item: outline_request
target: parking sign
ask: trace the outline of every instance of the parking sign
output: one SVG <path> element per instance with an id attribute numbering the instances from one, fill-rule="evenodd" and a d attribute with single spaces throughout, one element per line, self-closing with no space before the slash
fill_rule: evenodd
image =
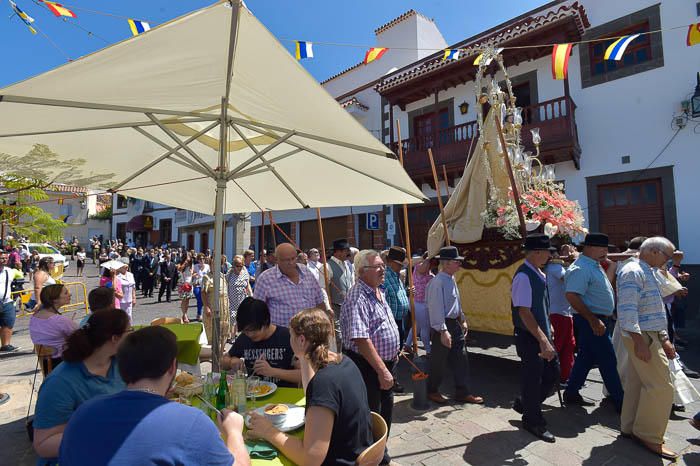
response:
<path id="1" fill-rule="evenodd" d="M 379 230 L 379 214 L 377 213 L 367 213 L 366 216 L 366 229 L 369 230 Z"/>

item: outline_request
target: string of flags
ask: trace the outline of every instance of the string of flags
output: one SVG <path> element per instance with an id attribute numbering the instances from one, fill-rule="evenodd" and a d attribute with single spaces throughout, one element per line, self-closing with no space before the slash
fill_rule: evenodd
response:
<path id="1" fill-rule="evenodd" d="M 373 61 L 378 60 L 387 52 L 388 48 L 380 47 L 373 47 L 368 50 L 365 55 L 364 62 L 366 64 L 370 63 Z"/>
<path id="2" fill-rule="evenodd" d="M 309 58 L 313 58 L 313 43 L 304 41 L 296 41 L 296 47 L 295 58 L 298 60 Z"/>
<path id="3" fill-rule="evenodd" d="M 69 18 L 76 19 L 77 15 L 74 10 L 80 8 L 69 7 L 57 2 L 46 0 L 32 0 L 38 5 L 43 4 L 55 17 L 64 19 Z M 122 17 L 115 15 L 92 10 L 84 10 L 92 13 L 126 19 L 131 32 L 135 36 L 150 30 L 150 24 L 145 21 L 130 18 Z M 32 34 L 36 34 L 37 31 L 33 24 L 36 20 L 30 16 L 17 6 L 14 0 L 8 0 L 15 15 L 22 20 L 29 29 Z M 95 35 L 88 30 L 88 35 Z"/>

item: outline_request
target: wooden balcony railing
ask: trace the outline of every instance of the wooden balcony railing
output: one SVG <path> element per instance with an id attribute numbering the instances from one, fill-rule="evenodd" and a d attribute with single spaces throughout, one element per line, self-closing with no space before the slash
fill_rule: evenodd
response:
<path id="1" fill-rule="evenodd" d="M 530 128 L 539 127 L 542 141 L 540 148 L 540 159 L 546 164 L 568 161 L 573 161 L 578 169 L 580 152 L 575 119 L 576 106 L 571 98 L 565 96 L 523 108 L 523 126 L 521 131 L 522 143 L 529 150 L 534 150 Z M 478 126 L 476 121 L 471 121 L 437 131 L 433 134 L 401 140 L 404 156 L 404 167 L 411 177 L 422 178 L 430 174 L 430 164 L 427 151 L 430 147 L 437 166 L 444 165 L 452 171 L 463 169 L 469 156 L 473 153 L 478 135 Z M 392 149 L 397 152 L 398 146 L 394 143 Z"/>

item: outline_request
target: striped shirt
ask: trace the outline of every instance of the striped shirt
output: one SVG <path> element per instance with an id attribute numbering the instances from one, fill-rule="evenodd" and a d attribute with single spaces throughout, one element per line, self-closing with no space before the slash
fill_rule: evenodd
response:
<path id="1" fill-rule="evenodd" d="M 399 351 L 399 331 L 385 298 L 380 291 L 381 300 L 378 298 L 375 290 L 359 278 L 348 293 L 341 309 L 340 318 L 343 346 L 346 349 L 359 353 L 358 347 L 353 339 L 370 339 L 380 357 L 385 361 L 394 361 Z"/>
<path id="2" fill-rule="evenodd" d="M 631 261 L 624 265 L 617 278 L 617 289 L 618 301 L 617 305 L 618 321 L 623 330 L 633 333 L 640 333 L 644 331 L 667 331 L 666 313 L 659 288 L 652 268 L 641 259 L 637 261 Z"/>

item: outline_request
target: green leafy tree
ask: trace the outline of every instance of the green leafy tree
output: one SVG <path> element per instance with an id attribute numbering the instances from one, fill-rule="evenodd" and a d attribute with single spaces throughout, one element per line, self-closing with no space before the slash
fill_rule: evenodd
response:
<path id="1" fill-rule="evenodd" d="M 85 170 L 86 160 L 78 158 L 63 160 L 47 146 L 42 144 L 35 144 L 25 156 L 18 156 L 0 153 L 0 201 L 2 212 L 2 219 L 5 224 L 5 234 L 11 233 L 17 237 L 25 236 L 34 242 L 58 240 L 62 237 L 62 233 L 66 225 L 62 219 L 53 218 L 51 214 L 41 208 L 42 202 L 49 199 L 46 191 L 52 184 L 59 183 L 75 186 L 101 186 L 108 187 L 114 177 L 114 173 L 100 174 Z"/>

